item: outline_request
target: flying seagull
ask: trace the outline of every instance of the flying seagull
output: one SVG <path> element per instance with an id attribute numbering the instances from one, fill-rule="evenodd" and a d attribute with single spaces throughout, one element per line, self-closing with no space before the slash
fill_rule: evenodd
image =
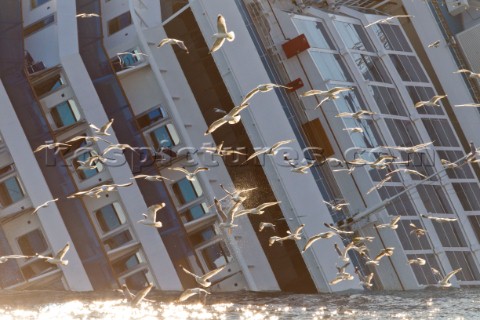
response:
<path id="1" fill-rule="evenodd" d="M 312 110 L 314 110 L 320 107 L 325 101 L 338 99 L 339 97 L 338 95 L 342 92 L 349 91 L 353 90 L 353 88 L 345 87 L 335 87 L 326 91 L 318 90 L 310 90 L 300 95 L 302 97 L 306 97 L 315 95 L 319 95 L 322 99 L 318 105 Z"/>
<path id="2" fill-rule="evenodd" d="M 33 256 L 17 255 L 8 255 L 6 256 L 0 256 L 0 264 L 7 262 L 10 259 L 17 259 L 30 258 Z"/>
<path id="3" fill-rule="evenodd" d="M 255 208 L 248 209 L 237 211 L 239 212 L 235 215 L 237 216 L 240 216 L 249 214 L 258 215 L 262 215 L 267 207 L 273 206 L 281 203 L 281 201 L 276 201 L 278 202 L 267 202 L 260 205 Z"/>
<path id="4" fill-rule="evenodd" d="M 142 175 L 137 175 L 130 179 L 143 179 L 149 181 L 155 182 L 159 182 L 164 180 L 173 181 L 173 180 L 167 178 L 160 175 L 146 175 L 140 174 Z"/>
<path id="5" fill-rule="evenodd" d="M 428 48 L 438 48 L 441 42 L 440 40 L 437 40 L 433 42 L 428 45 Z"/>
<path id="6" fill-rule="evenodd" d="M 114 119 L 112 118 L 110 121 L 105 124 L 100 128 L 99 128 L 93 124 L 88 125 L 93 129 L 95 134 L 98 135 L 110 136 L 111 134 L 107 132 L 109 130 L 113 123 Z"/>
<path id="7" fill-rule="evenodd" d="M 178 302 L 182 302 L 188 299 L 193 296 L 199 294 L 197 295 L 205 294 L 205 298 L 210 293 L 204 289 L 200 288 L 189 288 L 191 289 L 186 289 L 180 296 L 178 299 Z"/>
<path id="8" fill-rule="evenodd" d="M 383 23 L 391 24 L 392 23 L 391 20 L 398 18 L 405 18 L 410 17 L 408 18 L 412 18 L 415 16 L 409 15 L 396 15 L 381 19 L 380 19 L 371 23 L 366 25 L 365 28 L 367 28 L 376 24 Z"/>
<path id="9" fill-rule="evenodd" d="M 65 266 L 68 265 L 68 260 L 63 260 L 63 259 L 70 247 L 70 243 L 67 243 L 54 257 L 50 257 L 37 254 L 36 255 L 37 258 L 41 259 L 45 259 L 45 261 L 51 264 L 60 265 L 60 264 Z"/>
<path id="10" fill-rule="evenodd" d="M 187 180 L 191 181 L 195 181 L 197 173 L 204 171 L 209 171 L 209 168 L 205 167 L 200 167 L 195 169 L 193 172 L 189 172 L 189 171 L 183 168 L 179 167 L 174 167 L 176 168 L 167 168 L 170 170 L 178 171 L 184 173 Z"/>
<path id="11" fill-rule="evenodd" d="M 480 103 L 468 103 L 466 104 L 454 105 L 454 107 L 480 107 Z"/>
<path id="12" fill-rule="evenodd" d="M 469 70 L 465 69 L 459 69 L 459 70 L 452 73 L 467 73 L 470 79 L 471 78 L 476 79 L 480 79 L 480 73 L 475 73 Z"/>
<path id="13" fill-rule="evenodd" d="M 157 48 L 161 47 L 168 44 L 173 45 L 177 45 L 180 49 L 184 50 L 187 54 L 189 53 L 188 49 L 184 43 L 183 41 L 171 38 L 167 38 L 163 39 L 158 43 Z"/>
<path id="14" fill-rule="evenodd" d="M 36 207 L 34 210 L 31 214 L 35 214 L 39 209 L 43 208 L 48 207 L 49 204 L 55 202 L 59 200 L 59 198 L 54 198 L 56 199 L 46 201 L 46 202 Z"/>
<path id="15" fill-rule="evenodd" d="M 431 216 L 423 214 L 421 214 L 421 217 L 426 218 L 432 220 L 436 222 L 442 223 L 445 222 L 452 222 L 457 221 L 457 218 L 439 217 Z"/>
<path id="16" fill-rule="evenodd" d="M 235 124 L 239 122 L 241 118 L 240 113 L 242 110 L 246 109 L 249 105 L 248 103 L 244 103 L 231 109 L 226 115 L 219 119 L 213 122 L 208 128 L 204 135 L 206 135 L 210 134 L 226 123 L 231 124 Z"/>
<path id="17" fill-rule="evenodd" d="M 209 272 L 204 275 L 200 276 L 197 275 L 186 269 L 182 266 L 180 266 L 183 270 L 186 273 L 194 277 L 196 282 L 203 287 L 207 288 L 211 286 L 212 283 L 211 283 L 209 279 L 213 277 L 222 271 L 226 266 L 225 264 L 224 266 L 220 267 Z"/>
<path id="18" fill-rule="evenodd" d="M 145 225 L 150 226 L 157 228 L 163 227 L 162 226 L 162 222 L 158 221 L 156 221 L 156 216 L 158 211 L 163 208 L 165 207 L 165 203 L 162 203 L 158 204 L 152 205 L 148 207 L 147 213 L 142 214 L 144 217 L 144 219 L 138 221 L 138 223 L 141 223 Z"/>
<path id="19" fill-rule="evenodd" d="M 398 227 L 398 223 L 400 220 L 401 216 L 399 214 L 398 216 L 394 216 L 389 223 L 385 224 L 381 224 L 376 226 L 377 229 L 384 228 L 389 228 L 393 230 L 397 229 Z"/>
<path id="20" fill-rule="evenodd" d="M 131 301 L 131 305 L 134 306 L 138 305 L 146 296 L 151 290 L 153 288 L 153 284 L 151 283 L 149 283 L 146 287 L 141 290 L 133 297 Z"/>
<path id="21" fill-rule="evenodd" d="M 258 155 L 265 154 L 272 156 L 273 156 L 277 153 L 278 149 L 279 148 L 283 145 L 293 142 L 295 140 L 284 140 L 276 143 L 269 148 L 264 148 L 255 152 L 247 158 L 247 159 L 244 163 L 258 156 Z"/>
<path id="22" fill-rule="evenodd" d="M 220 216 L 222 220 L 222 221 L 219 225 L 220 228 L 227 228 L 230 234 L 232 228 L 238 226 L 234 224 L 234 220 L 236 216 L 236 214 L 240 206 L 242 205 L 243 201 L 235 202 L 233 206 L 229 209 L 227 213 L 225 213 L 219 200 L 218 200 L 214 198 L 214 201 L 217 212 Z"/>
<path id="23" fill-rule="evenodd" d="M 428 232 L 425 229 L 418 227 L 413 223 L 410 223 L 409 226 L 413 229 L 410 232 L 410 234 L 415 233 L 415 234 L 419 239 L 422 235 L 423 236 Z"/>
<path id="24" fill-rule="evenodd" d="M 275 225 L 272 223 L 264 222 L 260 222 L 259 227 L 259 232 L 262 232 L 265 228 L 269 228 L 273 229 L 274 232 L 275 230 Z"/>
<path id="25" fill-rule="evenodd" d="M 438 285 L 441 287 L 449 287 L 453 285 L 449 282 L 450 278 L 463 269 L 461 267 L 450 272 L 442 279 L 438 282 Z"/>
<path id="26" fill-rule="evenodd" d="M 327 231 L 313 236 L 308 239 L 302 251 L 303 254 L 312 244 L 318 240 L 323 239 L 327 239 L 332 237 L 336 235 L 337 234 L 331 231 Z"/>
<path id="27" fill-rule="evenodd" d="M 233 31 L 227 32 L 227 28 L 225 19 L 220 13 L 217 18 L 217 33 L 214 34 L 213 37 L 215 40 L 213 45 L 209 52 L 210 54 L 220 49 L 220 48 L 223 44 L 225 41 L 225 39 L 229 41 L 230 42 L 234 40 L 235 39 L 235 35 Z"/>
<path id="28" fill-rule="evenodd" d="M 77 18 L 87 18 L 96 17 L 100 17 L 100 15 L 93 13 L 81 13 L 76 15 Z"/>
<path id="29" fill-rule="evenodd" d="M 72 146 L 70 144 L 62 143 L 56 142 L 58 143 L 53 143 L 41 145 L 34 150 L 33 152 L 35 153 L 44 149 L 48 149 L 53 150 L 53 149 L 64 150 Z"/>
<path id="30" fill-rule="evenodd" d="M 437 103 L 442 99 L 443 99 L 447 97 L 447 95 L 434 95 L 430 100 L 426 101 L 420 101 L 416 103 L 415 103 L 414 107 L 417 108 L 425 106 L 434 107 L 436 107 L 441 106 Z"/>
<path id="31" fill-rule="evenodd" d="M 280 88 L 291 89 L 291 87 L 289 87 L 277 84 L 268 83 L 266 84 L 261 84 L 247 93 L 243 100 L 241 104 L 243 104 L 247 102 L 249 100 L 256 94 L 260 92 L 265 93 L 270 91 L 274 89 L 275 88 Z"/>

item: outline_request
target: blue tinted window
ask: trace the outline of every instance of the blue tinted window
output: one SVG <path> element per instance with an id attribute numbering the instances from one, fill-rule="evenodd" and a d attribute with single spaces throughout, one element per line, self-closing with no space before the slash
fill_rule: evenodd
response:
<path id="1" fill-rule="evenodd" d="M 24 195 L 22 190 L 18 182 L 16 177 L 12 177 L 3 181 L 0 185 L 0 204 L 4 207 L 23 199 Z"/>

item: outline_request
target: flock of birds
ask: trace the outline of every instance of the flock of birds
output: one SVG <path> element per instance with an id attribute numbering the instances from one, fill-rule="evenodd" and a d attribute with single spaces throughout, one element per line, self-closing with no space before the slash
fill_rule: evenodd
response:
<path id="1" fill-rule="evenodd" d="M 354 276 L 345 271 L 350 262 L 348 252 L 353 250 L 366 260 L 365 265 L 378 266 L 382 258 L 392 256 L 395 248 L 383 248 L 372 260 L 364 243 L 373 241 L 374 237 L 354 237 L 354 232 L 341 229 L 325 222 L 324 226 L 329 230 L 307 238 L 301 253 L 305 252 L 317 241 L 337 236 L 344 240 L 351 240 L 342 250 L 336 242 L 334 247 L 344 265 L 336 267 L 338 271 L 335 278 L 330 281 L 331 286 L 346 280 L 353 280 Z M 78 161 L 78 170 L 96 169 L 99 164 L 108 162 L 107 152 L 129 149 L 135 151 L 135 147 L 125 144 L 113 144 L 103 137 L 111 136 L 109 132 L 114 120 L 112 119 L 100 128 L 90 123 L 94 136 L 77 136 L 65 142 L 56 142 L 40 146 L 33 151 L 38 152 L 45 149 L 62 150 L 73 147 L 71 143 L 76 141 L 95 142 L 102 141 L 108 144 L 101 154 L 95 153 L 83 161 Z M 247 193 L 257 188 L 230 191 L 220 185 L 227 195 L 221 199 L 214 199 L 214 206 L 221 219 L 220 228 L 230 233 L 236 226 L 235 219 L 245 215 L 262 215 L 267 208 L 280 204 L 280 201 L 264 203 L 254 208 L 240 209 L 247 197 Z M 409 165 L 409 161 L 395 161 L 398 157 L 383 153 L 374 161 L 357 158 L 350 161 L 345 161 L 330 157 L 325 159 L 320 165 L 327 164 L 334 172 L 347 171 L 350 175 L 357 166 L 368 166 L 372 168 L 389 170 L 384 179 L 366 193 L 379 189 L 397 173 L 413 174 L 426 179 L 425 175 L 415 170 L 405 168 L 391 169 L 393 164 Z M 259 85 L 246 94 L 242 102 L 228 112 L 217 108 L 214 112 L 225 113 L 222 117 L 211 124 L 204 135 L 210 134 L 225 124 L 233 125 L 241 121 L 241 112 L 250 106 L 251 99 L 257 94 L 266 93 L 276 88 L 291 89 L 282 85 L 269 83 Z M 181 266 L 183 271 L 194 278 L 199 287 L 185 290 L 178 299 L 179 303 L 195 295 L 206 296 L 211 293 L 206 290 L 212 284 L 209 279 L 221 272 L 226 265 L 200 276 Z M 68 242 L 58 253 L 51 257 L 37 254 L 35 256 L 11 255 L 0 257 L 0 264 L 11 259 L 22 259 L 36 257 L 52 264 L 65 266 L 69 263 L 64 258 L 71 246 Z M 209 52 L 216 52 L 226 41 L 234 41 L 235 35 L 233 31 L 228 31 L 224 17 L 218 14 L 217 21 L 217 32 L 212 36 L 215 40 Z M 116 191 L 120 188 L 131 186 L 133 182 L 121 184 L 104 184 L 85 191 L 77 192 L 66 198 L 77 198 L 86 196 L 99 199 L 103 193 Z M 313 109 L 319 108 L 326 101 L 338 99 L 341 93 L 353 90 L 353 88 L 336 87 L 328 90 L 310 90 L 300 95 L 301 97 L 318 96 L 321 102 Z M 156 219 L 158 211 L 165 207 L 165 203 L 151 205 L 138 223 L 159 229 L 163 224 Z M 293 232 L 289 231 L 283 236 L 274 235 L 269 238 L 269 246 L 286 241 L 299 241 L 304 239 L 303 230 L 306 225 L 302 224 Z M 153 284 L 149 284 L 135 295 L 124 284 L 121 290 L 126 300 L 135 305 L 139 304 L 153 288 Z M 295 140 L 284 140 L 259 150 L 250 155 L 244 163 L 262 155 L 275 156 L 282 146 Z M 409 153 L 416 153 L 429 147 L 433 142 L 429 142 L 410 147 L 384 146 L 374 149 L 393 150 Z M 221 157 L 234 154 L 247 155 L 237 151 L 223 148 L 223 142 L 215 147 L 204 147 L 205 151 Z M 432 272 L 438 279 L 438 287 L 451 287 L 450 278 L 462 269 L 454 270 L 442 277 L 441 272 L 431 267 Z M 308 162 L 304 165 L 300 165 L 284 154 L 284 160 L 292 167 L 291 172 L 306 174 L 315 161 Z M 344 112 L 340 113 L 335 117 L 359 119 L 372 116 L 376 113 L 366 110 L 360 110 L 352 113 Z M 168 169 L 183 173 L 188 180 L 194 181 L 198 173 L 210 170 L 203 166 L 192 171 L 178 167 Z M 414 107 L 439 107 L 438 102 L 447 95 L 437 95 L 426 101 L 417 102 Z M 176 45 L 187 53 L 189 52 L 183 41 L 166 37 L 156 46 Z M 355 271 L 364 287 L 371 289 L 374 272 L 364 276 L 357 266 Z M 143 179 L 153 182 L 159 182 L 171 179 L 158 175 L 136 175 L 131 179 Z M 377 229 L 397 229 L 400 216 L 394 216 L 389 223 L 376 225 Z M 437 223 L 449 223 L 457 219 L 425 215 L 421 214 L 422 218 L 429 219 Z M 471 150 L 464 163 L 477 162 L 479 152 L 472 143 Z M 426 230 L 410 222 L 411 234 L 421 237 L 427 234 Z M 366 28 L 379 23 L 391 23 L 392 18 L 413 17 L 409 15 L 400 15 L 378 20 L 365 26 Z M 323 202 L 334 211 L 341 211 L 349 203 Z M 260 222 L 259 232 L 269 229 L 275 232 L 275 224 L 268 222 Z M 55 198 L 47 201 L 33 210 L 32 214 L 37 213 L 59 199 Z M 466 73 L 472 78 L 480 79 L 480 74 L 461 68 L 457 73 Z M 444 168 L 455 169 L 460 165 L 441 159 Z M 421 258 L 407 260 L 409 264 L 425 265 L 426 261 Z M 76 16 L 82 18 L 100 17 L 96 14 L 82 13 Z M 350 133 L 363 133 L 363 128 L 345 128 Z M 479 104 L 469 103 L 455 107 L 479 107 Z M 221 203 L 228 198 L 232 204 L 228 209 Z M 438 47 L 440 42 L 436 41 L 428 47 Z"/>

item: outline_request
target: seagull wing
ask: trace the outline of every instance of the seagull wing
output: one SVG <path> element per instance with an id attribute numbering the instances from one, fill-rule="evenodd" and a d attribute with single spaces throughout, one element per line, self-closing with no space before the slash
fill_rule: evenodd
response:
<path id="1" fill-rule="evenodd" d="M 394 216 L 396 217 L 392 218 L 390 225 L 391 223 L 391 225 L 395 225 L 400 221 L 401 217 L 402 216 Z"/>
<path id="2" fill-rule="evenodd" d="M 307 91 L 300 95 L 301 97 L 305 97 L 315 95 L 323 95 L 328 92 L 327 91 L 317 90 L 313 89 L 315 90 L 311 90 Z"/>
<path id="3" fill-rule="evenodd" d="M 259 150 L 255 152 L 251 155 L 249 156 L 245 162 L 246 162 L 252 159 L 261 154 L 265 153 L 270 149 L 263 148 L 265 149 Z"/>
<path id="4" fill-rule="evenodd" d="M 318 234 L 318 235 L 313 236 L 308 239 L 302 251 L 302 253 L 306 251 L 314 242 L 322 238 L 322 234 Z"/>
<path id="5" fill-rule="evenodd" d="M 153 206 L 148 207 L 147 213 L 148 219 L 154 222 L 156 221 L 156 217 L 157 211 L 165 207 L 165 203 L 160 203 L 162 204 L 151 205 Z"/>
<path id="6" fill-rule="evenodd" d="M 300 225 L 295 231 L 294 234 L 298 236 L 298 234 L 299 236 L 305 226 L 305 224 Z"/>
<path id="7" fill-rule="evenodd" d="M 280 204 L 281 202 L 282 201 L 279 201 L 275 202 L 267 202 L 262 204 L 257 207 L 257 210 L 262 210 L 268 207 L 273 206 L 277 204 Z"/>
<path id="8" fill-rule="evenodd" d="M 445 95 L 436 95 L 430 99 L 430 102 L 435 104 L 440 100 L 448 96 Z"/>
<path id="9" fill-rule="evenodd" d="M 152 289 L 153 285 L 154 284 L 149 284 L 149 285 L 138 292 L 133 299 L 131 303 L 134 306 L 140 303 L 150 291 Z"/>
<path id="10" fill-rule="evenodd" d="M 222 46 L 225 41 L 225 38 L 217 38 L 212 46 L 211 50 L 210 48 L 210 53 L 212 53 L 216 51 Z"/>
<path id="11" fill-rule="evenodd" d="M 223 117 L 213 122 L 208 128 L 204 135 L 206 135 L 210 134 L 226 123 L 227 123 L 227 120 L 225 120 L 225 117 Z"/>
<path id="12" fill-rule="evenodd" d="M 193 173 L 193 174 L 197 174 L 199 172 L 205 171 L 209 171 L 210 169 L 206 167 L 198 167 L 200 168 L 196 168 Z"/>
<path id="13" fill-rule="evenodd" d="M 285 144 L 286 144 L 290 143 L 294 141 L 294 139 L 290 139 L 292 140 L 288 140 L 280 141 L 274 144 L 271 148 L 272 151 L 276 150 L 276 149 Z"/>
<path id="14" fill-rule="evenodd" d="M 461 268 L 457 268 L 459 269 L 456 269 L 450 272 L 443 278 L 442 282 L 448 282 L 452 276 L 456 274 L 457 273 L 463 269 Z"/>
<path id="15" fill-rule="evenodd" d="M 183 168 L 179 167 L 174 167 L 176 168 L 168 168 L 168 169 L 181 172 L 187 175 L 191 173 L 190 172 Z"/>
<path id="16" fill-rule="evenodd" d="M 68 251 L 70 247 L 70 245 L 68 242 L 55 256 L 54 258 L 60 260 L 62 260 Z"/>
<path id="17" fill-rule="evenodd" d="M 466 104 L 454 105 L 456 107 L 480 107 L 480 104 L 474 103 L 470 103 Z"/>
<path id="18" fill-rule="evenodd" d="M 178 299 L 178 302 L 182 302 L 199 293 L 199 292 L 193 289 L 186 289 L 180 296 Z"/>
<path id="19" fill-rule="evenodd" d="M 329 90 L 328 91 L 329 94 L 336 95 L 339 93 L 347 91 L 349 91 L 353 90 L 353 88 L 345 87 L 335 87 Z"/>
<path id="20" fill-rule="evenodd" d="M 165 38 L 163 39 L 158 43 L 157 47 L 160 47 L 166 44 L 172 43 L 173 41 L 173 40 L 169 38 Z"/>
<path id="21" fill-rule="evenodd" d="M 207 273 L 201 277 L 203 280 L 207 280 L 212 277 L 213 277 L 222 271 L 226 266 L 226 265 L 223 266 L 218 268 Z"/>
<path id="22" fill-rule="evenodd" d="M 460 69 L 454 72 L 455 73 L 469 73 L 469 74 L 473 73 L 473 72 L 467 69 Z"/>
<path id="23" fill-rule="evenodd" d="M 251 90 L 251 91 L 247 93 L 242 102 L 242 104 L 246 103 L 249 99 L 251 99 L 254 95 L 260 91 L 258 87 Z"/>
<path id="24" fill-rule="evenodd" d="M 214 200 L 215 206 L 217 211 L 221 218 L 223 222 L 225 222 L 229 219 L 228 218 L 227 216 L 223 210 L 222 206 L 219 200 L 215 199 Z"/>
<path id="25" fill-rule="evenodd" d="M 226 34 L 227 32 L 227 28 L 225 19 L 220 13 L 217 18 L 217 29 L 219 33 L 223 33 Z"/>
<path id="26" fill-rule="evenodd" d="M 181 267 L 185 273 L 186 273 L 196 278 L 197 276 L 197 275 L 186 269 L 182 266 Z"/>
<path id="27" fill-rule="evenodd" d="M 241 102 L 243 103 L 238 106 L 235 106 L 229 113 L 230 116 L 234 117 L 238 115 L 242 110 L 246 109 L 249 105 L 249 103 L 247 103 Z"/>

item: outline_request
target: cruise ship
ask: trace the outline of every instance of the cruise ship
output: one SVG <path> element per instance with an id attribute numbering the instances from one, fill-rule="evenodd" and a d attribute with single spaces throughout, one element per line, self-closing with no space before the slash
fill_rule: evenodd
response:
<path id="1" fill-rule="evenodd" d="M 345 0 L 2 0 L 0 24 L 0 256 L 21 255 L 0 264 L 1 289 L 115 290 L 124 284 L 136 291 L 151 283 L 159 290 L 178 291 L 199 286 L 184 269 L 200 275 L 222 268 L 211 280 L 211 292 L 248 290 L 308 293 L 353 290 L 414 290 L 436 285 L 453 270 L 452 286 L 480 285 L 480 169 L 476 161 L 480 139 L 480 109 L 470 106 L 480 102 L 480 45 L 480 2 L 476 0 L 437 1 Z M 229 194 L 248 189 L 239 209 L 246 210 L 268 202 L 275 203 L 260 214 L 244 214 L 234 218 L 235 227 L 225 228 L 215 201 L 228 213 L 234 212 L 235 202 Z M 261 84 L 280 85 L 252 95 L 237 124 L 225 124 L 207 135 L 209 125 L 243 102 L 248 93 Z M 211 53 L 221 16 L 234 35 L 217 50 Z M 137 223 L 152 206 L 163 204 L 156 216 L 161 228 Z M 57 255 L 68 242 L 67 265 L 49 263 L 44 257 Z M 310 95 L 311 90 L 327 91 L 336 88 L 349 88 L 323 101 L 321 95 Z M 247 161 L 249 154 L 284 141 L 282 147 Z M 72 196 L 105 185 L 126 185 L 95 194 Z M 320 239 L 304 250 L 309 238 L 330 231 L 331 238 Z M 207 151 L 220 146 L 238 153 L 223 156 Z M 164 38 L 181 40 L 186 48 L 174 44 L 158 45 Z M 106 147 L 118 144 L 130 145 L 134 150 L 116 148 L 104 154 Z M 189 170 L 209 168 L 192 176 L 174 168 Z M 142 180 L 138 175 L 163 176 L 157 181 Z M 97 130 L 110 121 L 112 125 L 103 134 Z M 96 165 L 84 166 L 91 157 L 97 157 Z M 276 241 L 298 230 L 298 236 Z M 303 174 L 295 169 L 310 164 Z"/>

